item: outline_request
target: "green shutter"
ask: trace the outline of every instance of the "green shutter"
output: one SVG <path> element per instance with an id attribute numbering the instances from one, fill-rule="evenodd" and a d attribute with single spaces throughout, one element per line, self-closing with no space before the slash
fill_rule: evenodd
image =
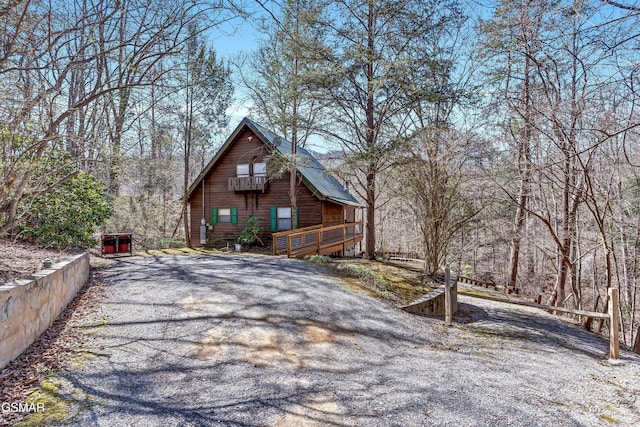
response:
<path id="1" fill-rule="evenodd" d="M 212 208 L 212 214 L 211 223 L 212 225 L 216 225 L 218 222 L 218 209 L 216 208 Z"/>
<path id="2" fill-rule="evenodd" d="M 238 221 L 238 214 L 237 209 L 236 207 L 232 207 L 231 210 L 231 224 L 233 225 L 237 225 Z"/>
<path id="3" fill-rule="evenodd" d="M 300 228 L 299 217 L 299 206 L 296 206 L 295 211 L 296 223 L 296 227 L 299 228 Z"/>
<path id="4" fill-rule="evenodd" d="M 271 232 L 276 232 L 277 230 L 277 207 L 275 206 L 271 206 L 270 209 L 270 220 Z"/>

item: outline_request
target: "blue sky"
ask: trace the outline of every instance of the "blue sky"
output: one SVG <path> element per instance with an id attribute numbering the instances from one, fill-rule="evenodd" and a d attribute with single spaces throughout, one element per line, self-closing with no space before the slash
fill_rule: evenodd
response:
<path id="1" fill-rule="evenodd" d="M 234 25 L 228 24 L 216 30 L 216 32 L 211 34 L 213 44 L 218 54 L 226 58 L 230 58 L 240 51 L 250 51 L 255 49 L 256 43 L 255 31 L 249 23 L 238 21 Z"/>
<path id="2" fill-rule="evenodd" d="M 241 52 L 249 52 L 255 49 L 257 45 L 256 35 L 254 30 L 250 24 L 239 19 L 234 22 L 218 27 L 209 34 L 212 46 L 214 47 L 218 55 L 226 60 L 233 60 L 234 56 Z M 241 87 L 237 84 L 235 84 L 234 102 L 228 113 L 230 114 L 229 131 L 235 128 L 240 121 L 247 115 L 249 106 L 244 99 L 245 97 Z"/>
<path id="3" fill-rule="evenodd" d="M 241 52 L 250 52 L 256 49 L 259 35 L 251 25 L 252 24 L 239 20 L 231 24 L 226 24 L 216 30 L 210 34 L 212 46 L 216 49 L 217 54 L 225 59 L 230 60 L 236 55 Z M 249 115 L 249 103 L 245 100 L 245 96 L 240 85 L 235 85 L 235 100 L 229 112 L 230 117 L 229 128 L 230 133 L 244 117 Z M 308 143 L 308 148 L 317 152 L 326 152 L 331 149 L 318 137 L 312 137 Z"/>

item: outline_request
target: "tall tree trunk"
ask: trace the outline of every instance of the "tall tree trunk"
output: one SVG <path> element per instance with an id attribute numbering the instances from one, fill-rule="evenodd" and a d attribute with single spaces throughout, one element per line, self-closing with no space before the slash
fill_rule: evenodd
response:
<path id="1" fill-rule="evenodd" d="M 627 231 L 625 223 L 625 217 L 632 217 L 632 214 L 624 206 L 622 198 L 622 177 L 620 176 L 619 169 L 616 170 L 616 179 L 618 182 L 616 190 L 616 201 L 618 205 L 617 214 L 617 224 L 620 235 L 620 244 L 622 273 L 623 275 L 621 292 L 628 305 L 631 305 L 632 295 L 629 273 L 629 269 L 630 265 L 628 253 L 629 253 L 629 244 L 627 235 Z"/>
<path id="2" fill-rule="evenodd" d="M 109 163 L 109 193 L 113 195 L 118 195 L 119 189 L 122 165 L 121 153 L 122 137 L 124 130 L 125 117 L 129 104 L 130 90 L 128 87 L 117 90 L 119 97 L 117 108 L 113 105 L 114 124 L 111 139 L 111 145 L 112 151 Z"/>
<path id="3" fill-rule="evenodd" d="M 365 110 L 366 122 L 366 143 L 368 151 L 376 149 L 376 135 L 374 134 L 375 124 L 375 110 L 374 95 L 376 90 L 374 81 L 375 41 L 375 29 L 374 25 L 375 19 L 375 7 L 374 2 L 370 2 L 368 10 L 367 41 L 367 97 Z M 368 259 L 375 259 L 376 239 L 376 225 L 375 221 L 376 199 L 376 180 L 377 168 L 374 160 L 370 160 L 366 170 L 366 202 L 367 206 L 366 243 L 366 253 Z M 372 153 L 367 153 L 371 156 Z"/>
<path id="4" fill-rule="evenodd" d="M 295 229 L 299 227 L 297 215 L 296 216 L 297 208 L 297 146 L 296 148 L 297 140 L 295 130 L 294 131 L 292 141 L 292 155 L 290 173 L 290 186 L 289 191 L 291 207 L 291 219 L 292 229 Z"/>
<path id="5" fill-rule="evenodd" d="M 192 139 L 193 115 L 193 90 L 190 85 L 189 79 L 189 75 L 187 75 L 186 94 L 186 116 L 184 142 L 184 175 L 183 186 L 182 209 L 182 214 L 185 237 L 185 243 L 187 247 L 192 247 L 190 231 L 190 217 L 188 214 L 188 192 L 190 169 L 190 162 L 193 142 Z M 190 67 L 189 59 L 188 62 L 188 66 Z"/>
<path id="6" fill-rule="evenodd" d="M 376 204 L 375 199 L 375 172 L 371 170 L 367 177 L 367 187 L 366 191 L 367 201 L 366 199 L 367 209 L 366 234 L 366 257 L 370 259 L 375 259 L 376 234 L 375 217 Z"/>
<path id="7" fill-rule="evenodd" d="M 512 240 L 509 266 L 508 289 L 515 292 L 519 286 L 517 282 L 518 276 L 522 233 L 524 229 L 528 199 L 530 189 L 531 171 L 530 164 L 531 160 L 532 116 L 531 96 L 530 85 L 531 81 L 530 70 L 530 59 L 528 54 L 525 58 L 523 74 L 524 78 L 521 99 L 523 110 L 521 114 L 524 124 L 521 141 L 519 145 L 518 161 L 521 178 L 515 217 L 514 224 L 514 234 Z"/>
<path id="8" fill-rule="evenodd" d="M 515 219 L 514 235 L 512 239 L 509 266 L 508 290 L 517 290 L 517 282 L 519 265 L 521 234 L 524 228 L 525 218 L 525 208 L 527 201 L 527 191 L 525 188 L 529 184 L 523 179 L 520 186 L 518 202 Z"/>
<path id="9" fill-rule="evenodd" d="M 125 67 L 121 64 L 126 64 L 126 58 L 127 54 L 123 45 L 118 50 L 118 60 L 120 65 L 117 83 L 120 87 L 116 92 L 118 96 L 118 104 L 111 103 L 111 107 L 113 112 L 114 122 L 111 138 L 111 158 L 109 161 L 109 184 L 108 189 L 111 195 L 116 195 L 119 193 L 119 189 L 121 169 L 121 148 L 122 136 L 124 129 L 125 116 L 128 108 L 131 88 L 127 84 L 132 70 Z M 125 19 L 121 21 L 118 29 L 119 33 L 119 39 L 122 41 L 126 40 L 127 20 Z M 108 63 L 105 62 L 105 68 Z"/>
<path id="10" fill-rule="evenodd" d="M 297 155 L 298 133 L 298 101 L 297 92 L 298 88 L 296 87 L 293 92 L 292 109 L 292 114 L 293 118 L 292 125 L 291 163 L 290 174 L 290 189 L 289 189 L 291 208 L 291 219 L 292 229 L 297 229 L 299 225 L 298 223 L 297 206 Z M 294 58 L 293 63 L 293 78 L 297 81 L 298 73 L 298 62 L 297 58 Z M 297 34 L 297 24 L 296 26 L 296 36 Z"/>

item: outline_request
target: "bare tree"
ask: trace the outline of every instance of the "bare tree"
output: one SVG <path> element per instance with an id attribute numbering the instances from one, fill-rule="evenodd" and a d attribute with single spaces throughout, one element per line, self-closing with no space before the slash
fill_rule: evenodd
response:
<path id="1" fill-rule="evenodd" d="M 599 167 L 619 164 L 622 151 L 607 149 L 611 140 L 625 134 L 636 125 L 628 117 L 636 92 L 624 88 L 623 81 L 632 84 L 625 75 L 629 69 L 623 40 L 633 37 L 633 32 L 620 16 L 608 17 L 605 7 L 598 3 L 561 3 L 551 10 L 545 2 L 529 1 L 504 2 L 495 14 L 500 18 L 487 23 L 485 28 L 490 34 L 488 46 L 493 54 L 500 54 L 504 64 L 514 64 L 505 70 L 495 68 L 504 77 L 495 80 L 502 84 L 500 93 L 508 102 L 507 122 L 516 147 L 527 147 L 526 156 L 520 148 L 516 157 L 527 161 L 517 163 L 521 178 L 519 190 L 515 191 L 508 185 L 502 187 L 516 210 L 516 217 L 510 267 L 509 284 L 514 285 L 518 277 L 518 253 L 523 243 L 545 255 L 541 267 L 553 271 L 555 278 L 549 302 L 561 306 L 572 300 L 575 306 L 581 307 L 584 301 L 581 280 L 583 260 L 590 258 L 594 273 L 594 289 L 590 302 L 599 294 L 595 270 L 602 267 L 604 289 L 612 286 L 616 269 L 615 263 L 616 251 L 611 232 L 614 223 L 611 211 L 616 185 L 616 175 L 605 173 Z M 545 232 L 548 240 L 530 235 L 523 241 L 518 231 L 528 222 L 527 217 L 535 221 L 533 229 Z M 517 115 L 514 123 L 509 112 Z M 599 240 L 599 250 L 593 243 Z"/>
<path id="2" fill-rule="evenodd" d="M 113 3 L 97 0 L 82 11 L 74 9 L 75 2 L 68 11 L 58 3 L 19 1 L 2 8 L 4 32 L 0 62 L 0 78 L 6 101 L 0 114 L 8 127 L 2 142 L 4 149 L 2 172 L 5 184 L 0 198 L 1 234 L 8 232 L 28 211 L 29 200 L 60 182 L 47 182 L 47 168 L 65 167 L 68 162 L 56 154 L 62 147 L 64 127 L 83 137 L 76 116 L 89 106 L 97 106 L 100 101 L 109 101 L 117 124 L 122 122 L 131 90 L 150 85 L 159 76 L 153 72 L 160 58 L 177 53 L 183 42 L 183 28 L 193 17 L 192 6 L 161 0 L 153 2 L 121 1 Z M 119 125 L 112 128 L 113 151 L 106 161 L 110 163 L 119 156 L 119 139 L 122 133 Z M 78 156 L 77 139 L 67 151 Z M 61 182 L 72 177 L 77 167 L 73 169 Z M 78 91 L 80 79 L 84 88 Z M 117 172 L 117 164 L 109 168 Z"/>
<path id="3" fill-rule="evenodd" d="M 415 202 L 411 204 L 422 232 L 424 249 L 425 271 L 435 274 L 445 262 L 453 240 L 463 226 L 476 216 L 480 208 L 469 198 L 464 195 L 466 181 L 470 178 L 466 173 L 465 164 L 471 160 L 477 150 L 477 143 L 472 136 L 456 135 L 455 131 L 444 128 L 434 128 L 422 129 L 412 140 L 411 149 L 412 155 L 403 166 L 401 175 L 406 184 L 405 195 Z"/>
<path id="4" fill-rule="evenodd" d="M 405 121 L 408 93 L 414 88 L 406 79 L 406 67 L 410 65 L 415 68 L 429 68 L 433 60 L 424 56 L 424 52 L 432 37 L 452 26 L 456 26 L 461 15 L 455 2 L 405 1 L 375 1 L 343 0 L 330 3 L 327 16 L 339 18 L 325 24 L 330 55 L 325 59 L 329 72 L 317 83 L 325 89 L 327 97 L 331 104 L 333 127 L 331 135 L 340 142 L 349 156 L 346 160 L 352 169 L 359 172 L 354 175 L 357 185 L 352 187 L 366 203 L 366 253 L 369 258 L 373 258 L 376 250 L 376 210 L 379 192 L 377 176 L 391 165 L 393 155 L 412 131 Z"/>
<path id="5" fill-rule="evenodd" d="M 228 125 L 227 111 L 234 91 L 230 80 L 230 69 L 225 63 L 217 59 L 216 52 L 207 46 L 205 41 L 198 34 L 198 28 L 193 23 L 190 28 L 190 38 L 185 53 L 184 72 L 178 74 L 178 81 L 185 86 L 177 94 L 184 94 L 184 110 L 179 115 L 184 123 L 182 152 L 184 169 L 183 180 L 182 215 L 186 242 L 187 246 L 191 246 L 189 226 L 188 203 L 188 189 L 192 179 L 191 172 L 191 165 L 195 151 L 200 147 L 211 147 L 212 136 Z M 204 159 L 197 163 L 202 166 Z"/>

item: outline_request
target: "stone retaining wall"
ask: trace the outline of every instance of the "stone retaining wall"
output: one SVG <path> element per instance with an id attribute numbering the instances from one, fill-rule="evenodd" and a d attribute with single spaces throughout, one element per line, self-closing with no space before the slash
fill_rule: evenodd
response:
<path id="1" fill-rule="evenodd" d="M 86 282 L 90 271 L 89 252 L 73 257 L 72 260 L 58 263 L 47 269 L 42 270 L 34 274 L 31 279 L 16 280 L 10 283 L 0 286 L 0 370 L 12 360 L 22 353 L 43 332 L 49 327 Z"/>

